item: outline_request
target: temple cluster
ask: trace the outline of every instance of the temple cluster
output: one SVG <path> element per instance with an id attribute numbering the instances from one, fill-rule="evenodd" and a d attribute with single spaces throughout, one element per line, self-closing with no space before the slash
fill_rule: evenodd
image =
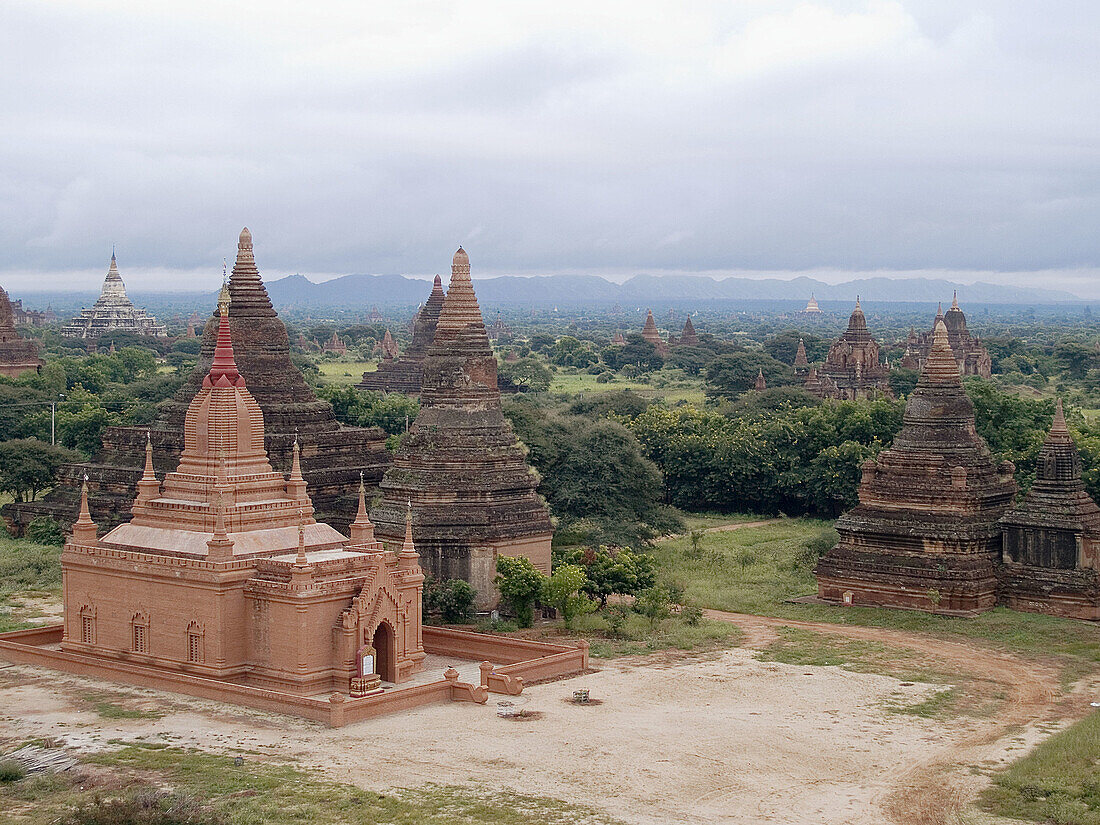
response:
<path id="1" fill-rule="evenodd" d="M 836 521 L 839 542 L 815 567 L 820 599 L 846 604 L 902 607 L 952 615 L 973 615 L 1003 602 L 1015 608 L 1088 619 L 1100 619 L 1099 544 L 1100 510 L 1083 489 L 1079 456 L 1067 429 L 1059 400 L 1054 423 L 1040 455 L 1036 481 L 1021 504 L 1012 506 L 1017 490 L 1012 462 L 994 463 L 988 447 L 976 430 L 974 410 L 961 382 L 962 372 L 943 318 L 936 323 L 932 344 L 917 385 L 907 400 L 902 428 L 889 448 L 864 464 L 858 505 Z"/>
<path id="2" fill-rule="evenodd" d="M 37 343 L 32 340 L 24 339 L 16 329 L 14 315 L 8 295 L 4 289 L 0 287 L 0 376 L 15 378 L 27 372 L 38 372 L 43 364 L 38 355 Z"/>

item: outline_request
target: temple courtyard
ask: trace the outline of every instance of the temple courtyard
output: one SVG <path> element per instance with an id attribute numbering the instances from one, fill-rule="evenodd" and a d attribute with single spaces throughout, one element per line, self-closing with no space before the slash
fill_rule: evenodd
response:
<path id="1" fill-rule="evenodd" d="M 988 781 L 987 773 L 1018 759 L 1028 748 L 1086 714 L 1097 687 L 1092 677 L 1065 691 L 1060 670 L 973 643 L 880 628 L 848 627 L 713 612 L 710 617 L 738 624 L 743 646 L 704 654 L 666 653 L 594 661 L 595 672 L 526 688 L 519 697 L 491 695 L 487 704 L 442 703 L 334 729 L 290 717 L 58 673 L 42 668 L 0 663 L 0 746 L 6 750 L 32 738 L 68 747 L 75 754 L 103 753 L 133 742 L 200 750 L 213 755 L 242 756 L 249 765 L 291 764 L 325 779 L 389 794 L 432 786 L 456 786 L 489 792 L 508 791 L 581 805 L 617 822 L 814 823 L 898 823 L 989 822 L 970 805 Z M 861 644 L 881 659 L 875 669 L 898 677 L 804 663 L 783 664 L 780 653 L 792 634 L 812 634 L 812 647 L 821 652 L 842 644 Z M 936 712 L 938 697 L 954 689 L 959 712 L 945 719 Z M 957 674 L 950 684 L 913 680 L 906 672 Z M 587 688 L 594 702 L 586 706 L 571 703 L 573 690 Z M 450 664 L 432 657 L 430 670 Z M 560 821 L 579 821 L 575 812 Z"/>

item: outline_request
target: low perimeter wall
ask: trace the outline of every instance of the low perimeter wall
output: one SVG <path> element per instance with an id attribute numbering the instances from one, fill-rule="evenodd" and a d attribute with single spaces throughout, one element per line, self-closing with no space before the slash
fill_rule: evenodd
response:
<path id="1" fill-rule="evenodd" d="M 302 717 L 334 727 L 442 701 L 487 702 L 488 692 L 517 695 L 525 685 L 581 672 L 588 667 L 588 643 L 582 640 L 577 647 L 436 627 L 423 627 L 424 648 L 429 653 L 469 660 L 481 660 L 481 684 L 476 686 L 458 681 L 458 672 L 449 668 L 440 680 L 358 698 L 337 692 L 325 699 L 297 695 L 82 654 L 51 649 L 62 641 L 63 626 L 54 625 L 0 634 L 0 659 L 15 663 L 48 667 L 73 674 L 92 677 Z"/>
<path id="2" fill-rule="evenodd" d="M 62 626 L 57 625 L 0 634 L 0 658 L 14 663 L 48 667 L 70 673 L 172 692 L 306 718 L 334 727 L 441 701 L 466 701 L 485 704 L 488 694 L 486 688 L 458 682 L 458 671 L 449 668 L 441 680 L 354 699 L 343 693 L 334 693 L 327 699 L 307 697 L 128 663 L 51 649 L 45 646 L 59 644 L 62 638 Z"/>
<path id="3" fill-rule="evenodd" d="M 432 654 L 468 659 L 481 659 L 481 686 L 493 693 L 518 695 L 524 686 L 585 671 L 589 664 L 589 642 L 581 639 L 575 646 L 478 633 L 442 627 L 425 626 L 422 631 L 425 651 Z"/>

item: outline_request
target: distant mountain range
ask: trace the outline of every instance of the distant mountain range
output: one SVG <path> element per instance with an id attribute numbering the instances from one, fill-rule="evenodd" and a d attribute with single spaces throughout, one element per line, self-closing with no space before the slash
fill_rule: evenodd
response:
<path id="1" fill-rule="evenodd" d="M 709 300 L 807 300 L 813 293 L 820 301 L 854 301 L 858 296 L 867 301 L 894 302 L 948 302 L 956 289 L 960 301 L 972 304 L 1043 304 L 1080 301 L 1080 297 L 1064 291 L 1004 286 L 989 283 L 959 284 L 942 279 L 916 278 L 903 279 L 869 278 L 832 285 L 805 276 L 789 280 L 732 277 L 719 280 L 707 276 L 638 274 L 620 285 L 597 276 L 561 275 L 524 277 L 508 276 L 474 280 L 479 300 L 495 305 L 584 304 L 615 304 L 632 305 Z M 397 275 L 370 275 L 352 274 L 316 284 L 299 274 L 267 283 L 269 293 L 275 305 L 300 309 L 334 307 L 365 310 L 376 304 L 415 304 L 425 300 L 430 290 L 430 282 Z"/>

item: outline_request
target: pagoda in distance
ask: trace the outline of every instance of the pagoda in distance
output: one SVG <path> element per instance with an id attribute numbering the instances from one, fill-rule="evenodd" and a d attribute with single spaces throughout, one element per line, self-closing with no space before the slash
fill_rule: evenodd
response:
<path id="1" fill-rule="evenodd" d="M 125 286 L 118 270 L 114 251 L 112 251 L 109 268 L 99 297 L 91 308 L 82 309 L 80 314 L 62 328 L 61 335 L 68 338 L 93 339 L 110 332 L 122 331 L 159 338 L 167 337 L 167 327 L 145 311 L 134 306 L 126 293 Z"/>

